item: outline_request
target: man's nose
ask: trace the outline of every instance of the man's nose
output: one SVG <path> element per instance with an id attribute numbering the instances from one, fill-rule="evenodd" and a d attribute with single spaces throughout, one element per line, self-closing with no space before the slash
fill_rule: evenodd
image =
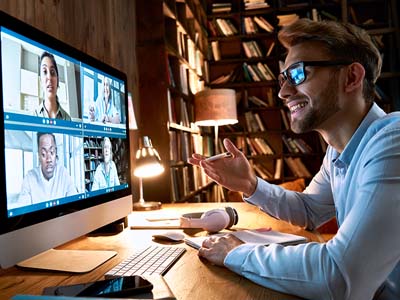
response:
<path id="1" fill-rule="evenodd" d="M 289 84 L 287 79 L 286 81 L 285 79 L 282 84 L 278 93 L 278 97 L 283 100 L 284 104 L 285 104 L 287 99 L 292 95 L 296 93 L 296 87 Z"/>

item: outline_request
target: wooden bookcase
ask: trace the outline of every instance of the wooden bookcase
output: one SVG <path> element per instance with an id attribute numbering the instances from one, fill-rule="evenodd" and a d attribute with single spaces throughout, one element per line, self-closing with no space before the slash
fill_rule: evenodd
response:
<path id="1" fill-rule="evenodd" d="M 159 153 L 166 171 L 158 177 L 143 180 L 145 201 L 177 202 L 196 201 L 213 201 L 211 190 L 214 185 L 208 181 L 200 169 L 187 163 L 187 159 L 194 152 L 209 154 L 208 148 L 212 143 L 212 136 L 203 134 L 194 124 L 194 115 L 193 98 L 195 93 L 203 89 L 207 81 L 207 60 L 208 42 L 207 37 L 205 7 L 199 0 L 148 0 L 136 2 L 137 40 L 138 71 L 140 111 L 141 120 L 139 124 L 140 136 L 149 136 L 154 146 Z"/>
<path id="2" fill-rule="evenodd" d="M 358 18 L 357 25 L 366 28 L 381 49 L 384 60 L 383 71 L 378 83 L 377 102 L 387 111 L 391 111 L 400 106 L 394 100 L 399 98 L 399 31 L 396 10 L 396 1 L 374 0 L 266 0 L 267 6 L 259 8 L 247 9 L 244 0 L 207 0 L 209 43 L 211 47 L 210 66 L 210 88 L 234 88 L 240 100 L 238 107 L 240 123 L 236 126 L 221 128 L 220 138 L 229 137 L 238 144 L 254 164 L 262 168 L 258 175 L 276 183 L 284 182 L 301 177 L 308 179 L 318 171 L 325 151 L 325 145 L 317 133 L 295 135 L 285 123 L 285 109 L 277 96 L 278 86 L 276 78 L 279 72 L 279 61 L 284 60 L 285 51 L 277 40 L 277 33 L 285 16 L 340 20 L 346 22 L 353 22 L 352 18 Z M 257 148 L 257 143 L 251 142 L 257 139 L 265 140 L 272 149 L 272 153 L 264 149 L 252 150 L 249 144 L 254 144 L 252 148 Z M 304 152 L 292 149 L 291 144 L 304 141 L 311 148 Z M 299 164 L 289 167 L 294 161 L 301 160 L 310 173 L 298 172 Z M 271 26 L 259 26 L 256 22 L 264 18 Z M 262 65 L 267 65 L 273 74 L 269 74 L 262 70 Z M 266 104 L 255 104 L 254 97 Z M 257 125 L 257 117 L 261 121 L 261 125 Z"/>

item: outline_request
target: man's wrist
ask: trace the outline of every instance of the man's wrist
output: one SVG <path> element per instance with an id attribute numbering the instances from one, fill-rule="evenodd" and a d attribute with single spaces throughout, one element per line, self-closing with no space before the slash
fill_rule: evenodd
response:
<path id="1" fill-rule="evenodd" d="M 249 184 L 247 190 L 243 192 L 245 198 L 248 198 L 253 195 L 256 190 L 258 181 L 256 176 L 253 176 L 249 182 Z"/>

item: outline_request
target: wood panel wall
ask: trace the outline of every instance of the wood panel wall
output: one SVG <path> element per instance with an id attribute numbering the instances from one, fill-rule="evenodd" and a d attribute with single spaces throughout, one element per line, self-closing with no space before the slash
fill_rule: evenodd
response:
<path id="1" fill-rule="evenodd" d="M 139 100 L 136 88 L 137 84 L 136 57 L 136 50 L 135 0 L 0 0 L 0 10 L 5 12 L 94 57 L 126 73 L 128 80 L 128 90 L 133 94 L 136 116 L 139 120 Z M 130 133 L 132 154 L 137 145 L 137 133 L 134 131 Z M 132 165 L 134 162 L 132 155 Z"/>

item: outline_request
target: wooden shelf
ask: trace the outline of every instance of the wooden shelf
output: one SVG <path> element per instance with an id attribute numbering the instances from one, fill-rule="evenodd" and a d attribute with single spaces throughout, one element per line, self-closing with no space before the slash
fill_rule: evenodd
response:
<path id="1" fill-rule="evenodd" d="M 194 94 L 203 88 L 206 80 L 207 68 L 208 37 L 205 27 L 206 16 L 200 0 L 147 0 L 136 2 L 137 22 L 138 33 L 137 38 L 139 96 L 141 121 L 138 125 L 141 136 L 148 135 L 152 140 L 154 146 L 157 150 L 165 167 L 165 172 L 158 177 L 145 180 L 144 185 L 144 196 L 147 201 L 178 202 L 195 201 L 195 202 L 213 200 L 211 196 L 213 187 L 201 173 L 200 169 L 187 163 L 187 159 L 195 152 L 199 152 L 199 144 L 207 146 L 207 141 L 213 144 L 212 136 L 203 136 L 200 130 L 194 124 L 194 106 L 193 102 Z M 207 155 L 213 154 L 200 150 Z"/>

